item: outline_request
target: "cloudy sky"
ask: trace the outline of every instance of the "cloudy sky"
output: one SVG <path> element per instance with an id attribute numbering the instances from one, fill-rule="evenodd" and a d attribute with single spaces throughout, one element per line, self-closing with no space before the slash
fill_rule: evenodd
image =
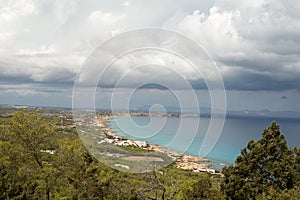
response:
<path id="1" fill-rule="evenodd" d="M 91 0 L 87 1 L 71 0 L 0 0 L 0 104 L 20 104 L 44 106 L 60 106 L 71 107 L 73 84 L 76 76 L 90 54 L 103 42 L 121 33 L 135 29 L 147 27 L 156 27 L 174 30 L 189 37 L 200 45 L 214 62 L 222 76 L 227 94 L 227 107 L 231 110 L 285 110 L 300 111 L 300 2 L 293 0 L 218 0 L 214 1 L 206 0 L 199 1 L 193 0 L 154 0 L 117 0 L 107 1 Z M 156 78 L 151 81 L 156 82 L 163 79 L 170 83 L 178 83 L 178 77 L 172 75 L 172 64 L 177 63 L 176 73 L 183 74 L 189 82 L 197 81 L 192 71 L 181 61 L 167 55 L 150 52 L 143 52 L 143 56 L 138 54 L 119 59 L 119 63 L 102 81 L 106 88 L 97 95 L 99 106 L 106 107 L 110 102 L 111 76 L 120 72 L 125 73 L 132 57 L 139 59 L 138 64 L 149 64 L 154 60 L 158 61 L 131 74 L 124 84 L 130 88 L 131 82 L 143 80 L 150 75 Z M 140 106 L 163 102 L 164 105 L 177 105 L 170 92 L 158 87 L 144 89 L 136 93 L 136 105 Z M 209 106 L 209 95 L 204 87 L 194 87 L 203 107 Z M 183 88 L 177 87 L 181 94 L 188 96 L 189 92 Z M 119 103 L 122 103 L 122 95 L 126 94 L 126 89 L 118 94 Z M 125 40 L 120 46 L 127 45 Z M 158 67 L 162 65 L 170 68 Z"/>

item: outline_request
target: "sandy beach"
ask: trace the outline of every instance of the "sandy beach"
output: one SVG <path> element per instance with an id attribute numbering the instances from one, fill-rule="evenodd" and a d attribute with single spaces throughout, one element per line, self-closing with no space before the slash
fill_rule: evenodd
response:
<path id="1" fill-rule="evenodd" d="M 110 139 L 107 139 L 106 142 L 114 144 L 120 146 L 131 146 L 141 148 L 146 150 L 150 150 L 166 154 L 167 155 L 174 160 L 174 165 L 179 168 L 186 170 L 191 170 L 195 172 L 206 172 L 214 174 L 217 174 L 214 169 L 211 169 L 209 164 L 206 164 L 211 161 L 209 159 L 199 157 L 171 151 L 162 146 L 155 144 L 149 144 L 144 141 L 125 139 L 115 133 L 115 131 L 110 128 L 107 124 L 108 121 L 114 118 L 119 117 L 130 116 L 128 115 L 123 115 L 115 115 L 114 116 L 108 115 L 102 115 L 98 118 L 98 122 L 101 129 Z M 122 159 L 133 161 L 149 161 L 150 157 L 136 156 L 129 156 Z M 163 161 L 161 158 L 153 157 L 154 161 Z M 134 115 L 137 116 L 137 114 Z"/>

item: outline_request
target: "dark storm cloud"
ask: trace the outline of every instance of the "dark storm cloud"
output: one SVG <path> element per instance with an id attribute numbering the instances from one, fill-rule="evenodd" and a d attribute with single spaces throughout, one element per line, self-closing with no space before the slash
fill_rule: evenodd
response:
<path id="1" fill-rule="evenodd" d="M 12 3 L 4 2 L 0 11 L 0 78 L 2 83 L 42 83 L 46 85 L 72 85 L 78 70 L 90 51 L 99 43 L 116 34 L 129 29 L 144 26 L 161 26 L 177 30 L 187 35 L 200 44 L 211 56 L 218 66 L 227 90 L 248 90 L 252 91 L 265 90 L 279 91 L 286 90 L 300 90 L 300 16 L 299 12 L 300 4 L 289 0 L 283 1 L 277 0 L 249 1 L 225 0 L 216 2 L 208 13 L 208 8 L 212 5 L 212 1 L 199 2 L 193 1 L 182 2 L 175 4 L 170 0 L 159 3 L 147 1 L 116 1 L 110 4 L 91 2 L 84 4 L 75 0 L 70 0 L 51 3 L 40 1 L 17 2 Z M 177 77 L 167 71 L 159 70 L 153 68 L 153 70 L 145 70 L 134 74 L 119 87 L 129 87 L 143 81 L 145 77 L 153 76 L 152 82 L 159 82 L 164 79 L 175 87 L 182 89 Z M 184 76 L 195 89 L 206 89 L 205 76 L 201 79 L 193 77 L 193 72 L 188 71 L 183 67 L 177 71 Z M 111 72 L 104 80 L 102 87 L 110 88 L 115 86 L 116 78 L 124 73 L 124 64 L 130 64 L 130 60 Z M 93 69 L 84 79 L 88 80 L 95 75 Z M 165 89 L 158 85 L 149 85 L 145 88 L 152 88 Z M 152 58 L 145 58 L 141 56 L 141 63 L 151 61 Z M 163 63 L 172 67 L 172 61 Z M 125 41 L 119 45 L 127 45 Z M 201 9 L 204 5 L 205 11 Z M 141 11 L 145 14 L 140 15 Z M 169 8 L 167 12 L 165 7 Z"/>
<path id="2" fill-rule="evenodd" d="M 67 69 L 62 66 L 57 66 L 53 67 L 49 66 L 38 66 L 38 64 L 22 62 L 17 59 L 16 58 L 15 62 L 6 62 L 0 61 L 0 78 L 1 82 L 6 83 L 35 83 L 54 84 L 58 83 L 63 84 L 68 84 L 72 85 L 75 77 L 75 73 Z"/>
<path id="3" fill-rule="evenodd" d="M 300 90 L 299 80 L 300 74 L 300 14 L 294 11 L 300 9 L 300 3 L 295 3 L 295 1 L 266 0 L 260 1 L 247 1 L 224 0 L 222 1 L 216 1 L 215 6 L 210 10 L 209 15 L 205 15 L 197 10 L 182 19 L 178 19 L 178 24 L 175 28 L 190 36 L 203 46 L 220 68 L 227 89 L 238 90 L 272 90 L 276 91 L 281 90 Z"/>
<path id="4" fill-rule="evenodd" d="M 271 75 L 256 74 L 250 73 L 240 73 L 231 76 L 225 77 L 224 76 L 224 80 L 225 88 L 231 90 L 239 90 L 256 91 L 260 91 L 264 90 L 271 91 L 279 91 L 295 89 L 299 90 L 300 89 L 299 84 L 300 84 L 300 80 L 296 78 L 285 80 L 279 80 L 279 78 L 275 76 Z"/>

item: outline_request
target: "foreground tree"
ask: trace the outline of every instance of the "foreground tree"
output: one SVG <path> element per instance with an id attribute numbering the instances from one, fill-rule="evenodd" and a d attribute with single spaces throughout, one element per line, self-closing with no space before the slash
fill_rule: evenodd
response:
<path id="1" fill-rule="evenodd" d="M 182 189 L 183 194 L 182 199 L 187 200 L 194 200 L 198 199 L 209 200 L 219 200 L 223 199 L 222 193 L 216 188 L 214 188 L 212 182 L 211 177 L 207 176 L 203 176 L 198 178 L 198 180 L 196 180 L 188 181 Z"/>
<path id="2" fill-rule="evenodd" d="M 269 189 L 271 190 L 267 192 L 269 193 L 263 193 L 263 194 L 258 196 L 257 200 L 299 200 L 300 198 L 300 188 L 296 186 L 295 188 L 289 190 L 277 191 L 273 189 Z"/>
<path id="3" fill-rule="evenodd" d="M 284 136 L 280 132 L 280 126 L 273 122 L 268 128 L 263 131 L 262 138 L 257 141 L 250 141 L 247 146 L 247 147 L 241 150 L 241 155 L 235 160 L 235 166 L 230 166 L 223 169 L 224 179 L 221 188 L 228 199 L 256 199 L 258 195 L 265 193 L 266 194 L 271 190 L 280 191 L 292 188 L 294 184 L 295 174 L 294 170 L 295 166 L 295 158 L 294 153 L 288 146 Z"/>
<path id="4" fill-rule="evenodd" d="M 15 113 L 12 118 L 8 119 L 4 125 L 0 127 L 0 199 L 103 199 L 109 183 L 106 179 L 106 172 L 100 168 L 101 165 L 90 156 L 82 144 L 78 136 L 74 138 L 67 134 L 57 134 L 55 128 L 45 121 L 38 114 L 21 111 Z"/>
<path id="5" fill-rule="evenodd" d="M 1 163 L 0 161 L 1 171 L 2 187 L 3 191 L 1 197 L 9 199 L 13 197 L 24 199 L 35 198 L 50 199 L 51 187 L 51 180 L 50 175 L 52 171 L 44 162 L 45 156 L 42 150 L 49 150 L 53 149 L 53 145 L 49 139 L 53 134 L 53 128 L 43 121 L 37 114 L 33 113 L 16 112 L 12 119 L 8 120 L 1 132 L 1 141 L 0 143 L 1 149 L 0 153 L 1 157 Z"/>

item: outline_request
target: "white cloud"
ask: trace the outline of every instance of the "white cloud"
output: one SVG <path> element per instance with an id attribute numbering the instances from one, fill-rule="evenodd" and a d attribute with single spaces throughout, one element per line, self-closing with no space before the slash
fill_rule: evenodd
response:
<path id="1" fill-rule="evenodd" d="M 0 40 L 1 42 L 5 42 L 5 41 L 9 40 L 9 37 L 10 39 L 13 35 L 13 33 L 9 32 L 1 32 L 0 35 Z"/>
<path id="2" fill-rule="evenodd" d="M 300 53 L 300 41 L 299 37 L 300 33 L 300 14 L 292 12 L 298 5 L 298 11 L 300 8 L 300 4 L 297 3 L 292 6 L 291 1 L 287 2 L 279 0 L 272 1 L 268 0 L 252 1 L 243 1 L 227 0 L 225 1 L 217 1 L 214 7 L 211 8 L 209 14 L 206 15 L 197 10 L 181 19 L 177 21 L 177 25 L 173 23 L 172 28 L 186 34 L 201 44 L 209 53 L 218 64 L 223 72 L 225 80 L 229 77 L 236 77 L 232 81 L 239 78 L 243 74 L 249 73 L 249 78 L 253 74 L 260 74 L 270 79 L 268 81 L 275 82 L 289 79 L 293 80 L 300 76 L 299 69 Z M 290 85 L 291 89 L 297 85 L 297 81 L 294 84 L 281 82 L 285 86 Z M 171 27 L 167 22 L 164 27 Z M 237 89 L 239 84 L 237 83 Z"/>
<path id="3" fill-rule="evenodd" d="M 71 80 L 84 60 L 94 48 L 106 39 L 124 31 L 139 27 L 152 26 L 162 26 L 178 30 L 200 43 L 210 54 L 217 63 L 224 76 L 225 81 L 232 81 L 231 85 L 242 86 L 242 80 L 238 77 L 248 78 L 251 83 L 250 77 L 260 76 L 269 81 L 283 81 L 282 84 L 291 89 L 295 88 L 296 83 L 292 84 L 292 80 L 296 80 L 300 75 L 300 38 L 300 3 L 290 0 L 263 0 L 255 1 L 221 0 L 216 2 L 209 12 L 204 12 L 213 1 L 197 1 L 180 2 L 176 4 L 170 0 L 161 2 L 149 1 L 118 1 L 107 4 L 103 1 L 81 2 L 77 0 L 55 1 L 51 2 L 44 0 L 29 0 L 9 1 L 3 1 L 0 11 L 0 76 L 13 77 L 21 77 L 25 80 L 47 82 L 62 80 Z M 141 56 L 137 62 L 140 63 L 153 61 L 153 56 Z M 182 67 L 181 72 L 189 78 L 194 79 L 189 69 Z M 170 63 L 169 56 L 160 57 L 166 64 Z M 126 46 L 126 41 L 121 44 Z M 286 85 L 284 81 L 290 81 Z"/>
<path id="4" fill-rule="evenodd" d="M 51 54 L 55 53 L 55 48 L 50 46 L 41 46 L 38 50 L 28 49 L 22 49 L 18 50 L 16 54 L 18 55 L 27 56 L 34 56 Z"/>
<path id="5" fill-rule="evenodd" d="M 12 21 L 19 17 L 25 17 L 31 15 L 36 15 L 38 14 L 38 10 L 35 6 L 34 1 L 30 0 L 12 0 L 7 3 L 7 6 L 0 9 L 0 21 L 4 20 L 5 21 Z"/>
<path id="6" fill-rule="evenodd" d="M 129 1 L 125 1 L 121 4 L 126 7 L 130 6 L 130 2 Z"/>
<path id="7" fill-rule="evenodd" d="M 189 36 L 203 46 L 217 63 L 222 73 L 227 89 L 246 90 L 272 90 L 293 91 L 285 93 L 275 91 L 267 100 L 261 100 L 260 106 L 253 100 L 263 96 L 264 92 L 258 92 L 256 96 L 250 98 L 243 92 L 233 90 L 228 92 L 237 92 L 229 100 L 232 108 L 244 109 L 244 101 L 253 109 L 272 107 L 271 109 L 292 107 L 299 110 L 299 93 L 294 90 L 300 90 L 300 38 L 300 1 L 290 0 L 225 0 L 177 1 L 175 4 L 173 0 L 156 1 L 142 0 L 137 1 L 131 0 L 101 1 L 57 0 L 1 0 L 0 5 L 0 74 L 1 86 L 6 83 L 20 84 L 7 86 L 7 93 L 0 92 L 2 103 L 9 102 L 17 102 L 24 103 L 24 98 L 11 98 L 11 96 L 23 97 L 29 96 L 33 99 L 44 94 L 60 93 L 56 89 L 67 83 L 71 83 L 81 65 L 92 50 L 105 40 L 124 31 L 144 27 L 164 27 L 177 30 Z M 116 64 L 114 70 L 103 80 L 108 84 L 115 83 L 121 75 L 132 69 L 131 63 L 140 64 L 151 63 L 171 66 L 183 76 L 193 81 L 198 78 L 190 67 L 186 66 L 183 62 L 165 54 L 159 56 L 149 54 L 145 55 L 137 54 L 121 58 Z M 141 68 L 129 73 L 127 85 L 148 80 L 152 77 L 154 81 L 162 79 L 176 86 L 180 83 L 171 71 L 166 68 L 159 68 L 153 66 L 148 68 Z M 269 105 L 269 101 L 286 94 L 288 98 L 283 104 Z M 55 98 L 47 97 L 34 102 L 48 104 L 58 102 Z M 88 80 L 95 75 L 94 70 L 98 70 L 96 65 L 83 79 Z M 49 83 L 58 85 L 53 86 L 53 91 L 43 91 L 43 87 L 50 87 Z M 125 41 L 113 47 L 117 49 L 121 46 L 135 41 Z M 114 58 L 115 55 L 102 54 L 103 57 Z M 71 95 L 70 85 L 65 93 Z M 25 87 L 21 87 L 26 83 L 35 83 Z M 41 88 L 34 88 L 38 83 L 42 84 Z M 5 100 L 5 95 L 9 96 L 10 100 Z M 158 92 L 152 96 L 160 97 Z M 212 76 L 207 70 L 206 75 Z M 144 99 L 149 98 L 145 94 Z"/>
<path id="8" fill-rule="evenodd" d="M 105 1 L 99 1 L 83 2 L 76 0 L 57 0 L 53 1 L 41 0 L 2 0 L 0 6 L 0 76 L 8 80 L 12 77 L 18 77 L 20 80 L 44 82 L 58 81 L 58 77 L 64 77 L 69 76 L 71 80 L 84 60 L 94 48 L 106 39 L 127 30 L 141 26 L 147 26 L 160 25 L 166 18 L 179 9 L 187 9 L 191 10 L 193 6 L 170 3 L 171 1 L 158 2 L 140 1 L 119 1 L 108 3 Z M 168 6 L 168 13 L 164 8 Z"/>
<path id="9" fill-rule="evenodd" d="M 78 5 L 77 1 L 71 0 L 65 0 L 63 1 L 59 0 L 55 0 L 53 8 L 53 15 L 58 19 L 56 20 L 60 22 L 61 26 L 62 25 L 66 24 L 71 17 L 78 11 Z"/>
<path id="10" fill-rule="evenodd" d="M 105 12 L 99 11 L 101 10 L 96 10 L 91 13 L 88 18 L 88 21 L 94 25 L 104 25 L 108 26 L 109 25 L 113 25 L 123 19 L 127 17 L 126 16 L 125 14 L 120 14 Z"/>

